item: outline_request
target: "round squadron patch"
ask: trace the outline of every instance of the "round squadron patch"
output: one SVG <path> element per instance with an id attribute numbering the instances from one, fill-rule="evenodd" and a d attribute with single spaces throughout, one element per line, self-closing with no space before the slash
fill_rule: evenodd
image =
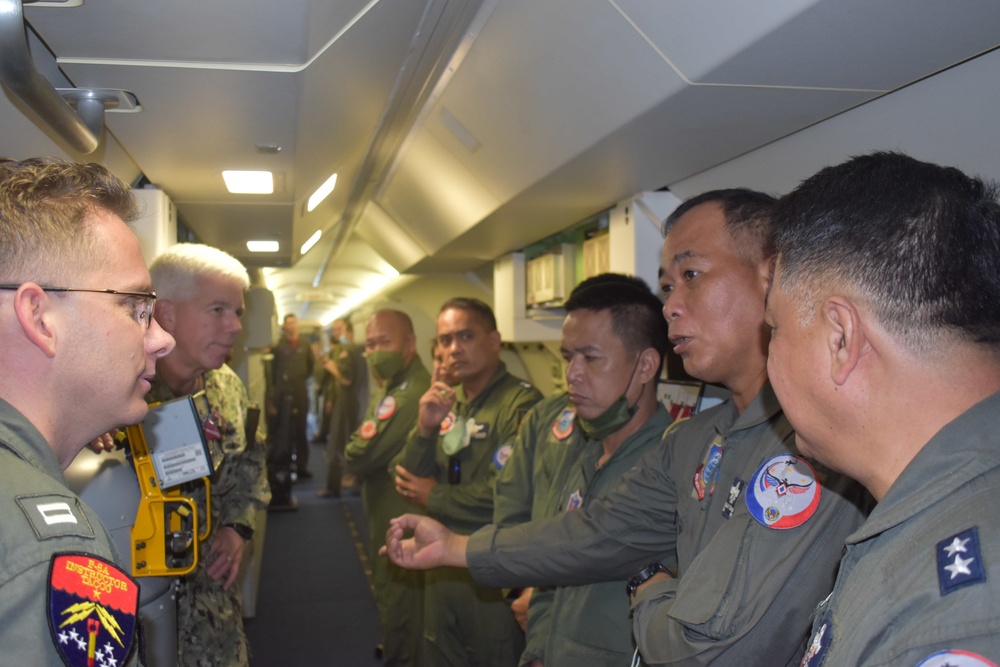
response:
<path id="1" fill-rule="evenodd" d="M 88 665 L 123 665 L 134 642 L 139 585 L 113 563 L 91 554 L 55 554 L 50 562 L 48 599 L 49 625 L 52 639 L 65 664 L 74 667 Z"/>
<path id="2" fill-rule="evenodd" d="M 447 433 L 451 430 L 455 423 L 456 417 L 454 412 L 449 412 L 445 419 L 441 421 L 440 430 L 440 434 L 443 435 Z"/>
<path id="3" fill-rule="evenodd" d="M 965 651 L 957 650 L 947 650 L 933 654 L 917 665 L 917 667 L 998 667 L 995 663 L 977 654 Z"/>
<path id="4" fill-rule="evenodd" d="M 556 421 L 552 424 L 552 434 L 559 440 L 563 440 L 573 433 L 576 413 L 574 408 L 566 407 L 562 412 Z"/>
<path id="5" fill-rule="evenodd" d="M 376 423 L 372 420 L 367 420 L 362 423 L 357 432 L 358 436 L 366 440 L 370 439 L 376 435 L 377 431 Z"/>
<path id="6" fill-rule="evenodd" d="M 376 412 L 376 417 L 380 420 L 387 420 L 395 413 L 397 406 L 396 399 L 392 396 L 385 396 L 378 406 Z"/>
<path id="7" fill-rule="evenodd" d="M 502 446 L 498 449 L 496 451 L 493 458 L 493 462 L 496 467 L 501 470 L 503 469 L 512 452 L 512 446 L 508 444 Z"/>
<path id="8" fill-rule="evenodd" d="M 806 460 L 789 454 L 785 454 L 770 458 L 753 474 L 746 497 L 747 507 L 754 518 L 766 527 L 777 529 L 789 529 L 801 525 L 814 515 L 820 501 L 821 487 L 816 480 L 816 472 Z"/>
<path id="9" fill-rule="evenodd" d="M 570 494 L 567 500 L 566 507 L 566 511 L 574 510 L 578 508 L 582 505 L 582 495 L 579 489 Z"/>

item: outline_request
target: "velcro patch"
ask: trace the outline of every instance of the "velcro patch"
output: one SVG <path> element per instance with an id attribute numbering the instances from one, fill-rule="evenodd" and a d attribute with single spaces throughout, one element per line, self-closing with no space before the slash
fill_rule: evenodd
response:
<path id="1" fill-rule="evenodd" d="M 574 428 L 576 413 L 574 408 L 566 407 L 561 413 L 552 426 L 552 433 L 557 440 L 564 440 L 573 432 Z"/>
<path id="2" fill-rule="evenodd" d="M 822 488 L 817 480 L 815 471 L 807 460 L 788 454 L 784 454 L 770 458 L 755 472 L 749 484 L 746 495 L 746 504 L 752 516 L 762 525 L 775 529 L 790 529 L 801 525 L 813 516 L 819 504 Z"/>
<path id="3" fill-rule="evenodd" d="M 979 655 L 969 652 L 957 650 L 948 650 L 936 653 L 930 656 L 916 666 L 919 667 L 998 667 L 995 663 Z"/>
<path id="4" fill-rule="evenodd" d="M 986 580 L 986 574 L 982 561 L 977 527 L 973 527 L 937 543 L 936 548 L 938 578 L 942 597 L 964 586 L 980 583 Z"/>
<path id="5" fill-rule="evenodd" d="M 512 445 L 508 444 L 502 446 L 496 450 L 493 460 L 494 465 L 501 470 L 503 469 L 512 452 Z"/>
<path id="6" fill-rule="evenodd" d="M 68 494 L 18 495 L 15 500 L 24 513 L 39 540 L 65 536 L 75 536 L 87 538 L 95 538 L 95 532 L 83 511 L 78 498 Z"/>
<path id="7" fill-rule="evenodd" d="M 61 553 L 53 556 L 50 564 L 48 594 L 49 627 L 53 642 L 66 664 L 72 666 L 123 665 L 132 648 L 135 635 L 139 588 L 137 583 L 114 564 L 99 557 L 87 554 Z"/>

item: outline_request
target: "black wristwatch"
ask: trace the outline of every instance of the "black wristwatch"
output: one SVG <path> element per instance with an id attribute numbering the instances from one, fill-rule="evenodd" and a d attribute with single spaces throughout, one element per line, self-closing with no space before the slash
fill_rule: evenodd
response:
<path id="1" fill-rule="evenodd" d="M 659 572 L 664 572 L 669 574 L 669 570 L 660 562 L 652 562 L 635 575 L 628 579 L 626 585 L 630 600 L 634 595 L 638 587 L 647 581 Z"/>
<path id="2" fill-rule="evenodd" d="M 231 523 L 224 526 L 231 528 L 238 533 L 238 534 L 245 542 L 250 540 L 253 537 L 254 531 L 250 526 L 240 523 Z"/>

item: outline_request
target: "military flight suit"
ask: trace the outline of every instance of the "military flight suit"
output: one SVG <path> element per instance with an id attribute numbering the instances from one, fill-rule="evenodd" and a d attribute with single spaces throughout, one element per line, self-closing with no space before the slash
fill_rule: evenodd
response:
<path id="1" fill-rule="evenodd" d="M 221 582 L 208 577 L 208 545 L 222 526 L 237 524 L 254 527 L 258 511 L 265 510 L 270 499 L 263 440 L 259 432 L 253 443 L 247 443 L 245 429 L 248 405 L 247 394 L 241 380 L 227 365 L 204 374 L 204 387 L 214 422 L 220 432 L 224 461 L 211 481 L 211 519 L 212 531 L 200 552 L 199 564 L 194 572 L 182 578 L 177 594 L 179 667 L 196 666 L 247 665 L 248 661 L 247 640 L 243 628 L 241 588 L 237 582 L 225 592 Z M 151 403 L 177 398 L 158 375 L 146 400 Z M 191 496 L 195 499 L 201 515 L 205 510 L 205 494 L 203 485 L 192 483 Z"/>
<path id="2" fill-rule="evenodd" d="M 977 667 L 1000 663 L 1000 523 L 997 519 L 997 499 L 1000 495 L 1000 394 L 993 394 L 944 427 L 923 448 L 898 477 L 863 526 L 849 537 L 833 594 L 818 609 L 805 665 L 898 665 L 932 667 L 952 666 Z"/>
<path id="3" fill-rule="evenodd" d="M 307 383 L 313 372 L 314 364 L 313 353 L 307 341 L 300 337 L 295 346 L 283 335 L 273 347 L 273 358 L 271 362 L 270 382 L 267 393 L 267 399 L 278 412 L 269 418 L 268 434 L 274 444 L 275 465 L 283 470 L 290 468 L 292 451 L 296 453 L 296 466 L 299 474 L 307 474 L 309 450 L 306 431 L 309 402 Z"/>
<path id="4" fill-rule="evenodd" d="M 96 513 L 66 487 L 63 472 L 50 446 L 36 428 L 9 404 L 0 399 L 0 651 L 0 663 L 15 665 L 63 665 L 60 650 L 73 665 L 86 665 L 90 629 L 94 632 L 94 649 L 121 665 L 139 665 L 137 636 L 138 584 L 126 576 L 128 565 L 117 571 L 113 563 L 119 560 L 110 537 Z M 116 588 L 134 597 L 129 608 L 111 593 L 93 594 L 106 582 L 114 582 Z M 90 606 L 85 616 L 64 613 L 75 602 Z M 113 633 L 104 613 L 113 616 L 122 630 Z M 61 580 L 75 572 L 75 587 Z"/>
<path id="5" fill-rule="evenodd" d="M 494 481 L 510 453 L 520 420 L 542 396 L 533 386 L 510 375 L 503 363 L 478 395 L 468 402 L 461 387 L 451 414 L 443 421 L 441 434 L 426 439 L 414 432 L 397 461 L 409 471 L 421 477 L 434 477 L 438 482 L 430 494 L 427 506 L 428 513 L 458 534 L 468 534 L 492 521 Z M 523 648 L 523 634 L 517 625 L 501 591 L 477 587 L 465 569 L 441 568 L 425 573 L 425 633 L 428 664 L 437 667 L 479 665 L 514 665 Z M 466 423 L 473 422 L 469 444 L 450 458 L 442 448 L 440 440 L 458 420 Z"/>
<path id="6" fill-rule="evenodd" d="M 495 523 L 501 527 L 509 521 L 502 514 L 504 504 L 501 499 L 511 486 L 534 487 L 534 500 L 530 519 L 535 520 L 578 509 L 608 495 L 623 474 L 635 466 L 647 451 L 660 446 L 662 437 L 673 419 L 662 405 L 637 432 L 624 441 L 599 470 L 596 465 L 605 452 L 600 441 L 587 440 L 575 419 L 575 411 L 565 395 L 540 402 L 525 420 L 510 458 L 497 481 Z M 587 585 L 536 588 L 532 596 L 528 614 L 527 645 L 520 664 L 527 665 L 537 658 L 547 667 L 587 665 L 594 667 L 620 667 L 629 663 L 634 652 L 628 602 L 620 580 Z M 523 460 L 531 460 L 527 470 Z"/>
<path id="7" fill-rule="evenodd" d="M 363 347 L 359 345 L 337 343 L 331 349 L 329 357 L 337 366 L 342 378 L 348 384 L 344 385 L 331 373 L 325 372 L 323 389 L 324 399 L 332 404 L 332 410 L 326 449 L 327 459 L 327 477 L 326 488 L 336 495 L 340 493 L 343 465 L 344 449 L 358 426 L 359 422 L 358 396 L 354 385 L 362 382 L 363 376 L 368 372 L 362 355 Z"/>
<path id="8" fill-rule="evenodd" d="M 407 501 L 395 491 L 394 476 L 388 469 L 389 462 L 400 452 L 417 420 L 420 399 L 430 386 L 430 374 L 416 355 L 410 365 L 385 384 L 373 397 L 363 421 L 346 446 L 345 455 L 349 470 L 359 478 L 369 532 L 370 559 L 383 635 L 383 661 L 385 665 L 418 665 L 423 641 L 423 573 L 397 567 L 386 558 L 377 556 L 378 549 L 384 542 L 390 519 L 405 513 L 424 513 L 423 508 Z"/>
<path id="9" fill-rule="evenodd" d="M 500 531 L 488 526 L 472 535 L 467 551 L 470 570 L 480 585 L 575 584 L 625 578 L 676 548 L 678 578 L 649 584 L 633 602 L 633 633 L 647 664 L 717 665 L 795 665 L 803 653 L 812 608 L 831 590 L 843 540 L 864 521 L 867 495 L 853 481 L 822 470 L 815 475 L 796 454 L 794 437 L 769 384 L 764 387 L 741 415 L 729 401 L 692 417 L 671 430 L 662 446 L 649 451 L 606 498 L 578 511 Z M 789 506 L 769 502 L 782 496 Z M 785 471 L 793 463 L 795 474 Z"/>

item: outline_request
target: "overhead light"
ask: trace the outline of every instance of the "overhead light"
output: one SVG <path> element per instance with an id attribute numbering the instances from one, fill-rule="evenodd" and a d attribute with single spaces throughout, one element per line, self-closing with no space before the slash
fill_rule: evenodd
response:
<path id="1" fill-rule="evenodd" d="M 247 247 L 250 252 L 277 252 L 279 249 L 279 242 L 275 240 L 251 240 L 246 243 Z"/>
<path id="2" fill-rule="evenodd" d="M 300 251 L 303 256 L 320 240 L 322 234 L 321 230 L 316 230 L 302 246 L 301 245 Z"/>
<path id="3" fill-rule="evenodd" d="M 224 170 L 222 174 L 229 192 L 236 194 L 271 194 L 274 190 L 274 180 L 270 171 L 248 171 Z"/>
<path id="4" fill-rule="evenodd" d="M 335 188 L 337 177 L 335 172 L 309 197 L 307 204 L 307 212 L 313 211 Z"/>

